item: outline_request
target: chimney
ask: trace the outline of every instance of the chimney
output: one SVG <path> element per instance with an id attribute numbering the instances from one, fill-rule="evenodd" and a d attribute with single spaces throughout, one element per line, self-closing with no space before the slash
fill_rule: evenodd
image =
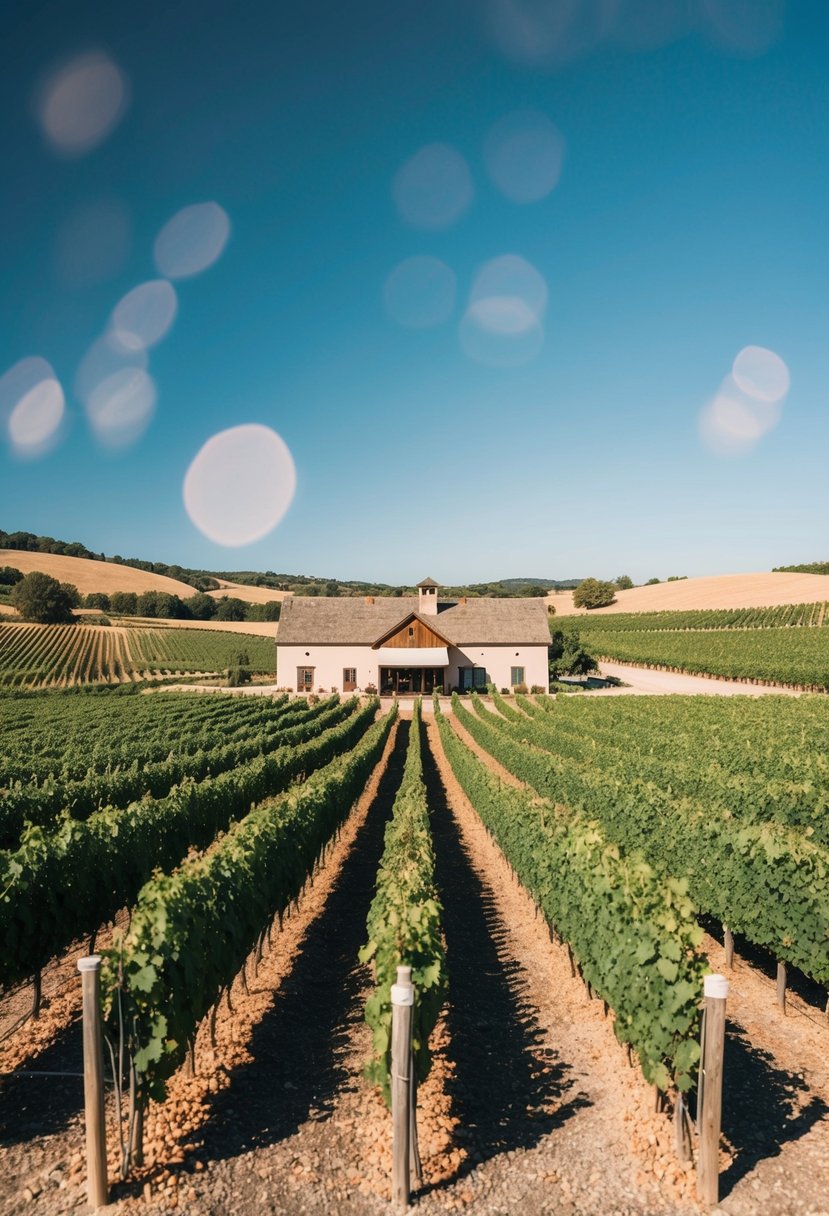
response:
<path id="1" fill-rule="evenodd" d="M 438 609 L 438 604 L 437 593 L 440 586 L 433 579 L 427 578 L 418 584 L 418 610 L 421 615 L 437 615 Z"/>

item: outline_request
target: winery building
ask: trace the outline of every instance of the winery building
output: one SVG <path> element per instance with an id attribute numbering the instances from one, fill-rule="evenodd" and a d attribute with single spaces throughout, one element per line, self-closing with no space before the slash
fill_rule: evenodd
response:
<path id="1" fill-rule="evenodd" d="M 291 597 L 284 600 L 278 630 L 277 681 L 283 686 L 300 692 L 377 690 L 383 695 L 441 692 L 485 687 L 489 682 L 502 689 L 522 685 L 548 688 L 548 649 L 550 638 L 546 605 L 542 599 L 478 598 L 440 600 L 438 583 L 428 578 L 418 585 L 416 597 Z"/>

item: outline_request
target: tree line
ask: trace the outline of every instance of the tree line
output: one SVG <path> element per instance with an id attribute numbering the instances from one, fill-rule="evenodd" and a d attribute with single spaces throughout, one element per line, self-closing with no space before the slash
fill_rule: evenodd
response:
<path id="1" fill-rule="evenodd" d="M 74 584 L 62 583 L 43 572 L 35 571 L 25 575 L 11 567 L 1 567 L 0 572 L 0 585 L 12 588 L 7 600 L 25 620 L 43 624 L 71 623 L 76 619 L 72 610 L 83 607 L 113 614 L 155 619 L 242 621 L 279 621 L 281 605 L 278 601 L 269 601 L 263 604 L 252 604 L 231 596 L 214 598 L 200 591 L 185 599 L 165 592 L 149 591 L 141 593 L 118 591 L 111 594 L 94 592 L 82 597 Z"/>

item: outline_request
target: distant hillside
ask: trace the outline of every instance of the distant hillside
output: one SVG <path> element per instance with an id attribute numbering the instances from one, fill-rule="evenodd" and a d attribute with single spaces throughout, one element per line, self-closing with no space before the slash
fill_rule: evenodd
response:
<path id="1" fill-rule="evenodd" d="M 631 612 L 654 612 L 773 607 L 778 605 L 815 603 L 827 601 L 827 584 L 824 576 L 807 573 L 765 573 L 725 575 L 684 579 L 618 591 L 614 603 L 606 608 L 590 610 L 590 618 Z M 555 608 L 557 616 L 583 615 L 587 610 L 574 608 L 572 593 L 562 592 L 548 597 L 548 604 Z"/>
<path id="2" fill-rule="evenodd" d="M 393 585 L 298 574 L 249 571 L 212 571 L 138 559 L 92 552 L 80 541 L 67 542 L 27 532 L 6 532 L 0 529 L 0 549 L 81 559 L 134 569 L 173 580 L 190 588 L 210 592 L 223 590 L 223 584 L 236 585 L 229 593 L 258 602 L 264 601 L 261 595 L 243 596 L 241 587 L 265 588 L 284 593 L 326 596 L 401 596 L 415 594 L 415 585 Z M 557 580 L 553 579 L 513 578 L 485 583 L 447 587 L 442 589 L 446 596 L 545 596 L 550 589 L 571 589 L 578 585 L 579 579 Z M 38 568 L 18 562 L 16 567 L 26 571 Z M 89 590 L 106 590 L 103 586 L 89 586 Z M 3 564 L 16 565 L 8 557 Z M 149 584 L 145 589 L 155 589 L 155 584 Z M 86 587 L 79 587 L 83 594 Z"/>
<path id="3" fill-rule="evenodd" d="M 60 581 L 75 585 L 82 596 L 96 592 L 110 594 L 117 591 L 141 593 L 155 591 L 187 598 L 194 593 L 193 587 L 179 580 L 160 574 L 97 560 L 73 556 L 0 548 L 0 567 L 11 566 L 25 574 L 38 570 Z M 0 532 L 0 542 L 4 536 Z"/>

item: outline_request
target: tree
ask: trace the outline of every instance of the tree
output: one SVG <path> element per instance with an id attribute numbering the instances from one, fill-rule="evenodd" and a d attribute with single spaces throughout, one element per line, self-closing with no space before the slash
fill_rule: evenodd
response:
<path id="1" fill-rule="evenodd" d="M 261 604 L 252 604 L 248 606 L 246 619 L 251 621 L 274 622 L 280 620 L 281 606 L 279 601 L 274 600 Z"/>
<path id="2" fill-rule="evenodd" d="M 655 577 L 648 580 L 645 585 L 656 585 L 661 583 L 661 579 Z"/>
<path id="3" fill-rule="evenodd" d="M 137 603 L 136 614 L 141 617 L 151 618 L 155 618 L 159 616 L 158 592 L 150 590 L 143 593 L 137 598 Z"/>
<path id="4" fill-rule="evenodd" d="M 250 668 L 250 659 L 247 651 L 242 650 L 236 653 L 234 664 L 227 671 L 227 685 L 230 687 L 237 687 L 251 682 L 252 674 Z"/>
<path id="5" fill-rule="evenodd" d="M 632 589 L 634 586 L 633 580 L 627 575 L 621 575 L 615 581 L 615 586 L 620 590 Z"/>
<path id="6" fill-rule="evenodd" d="M 221 621 L 244 621 L 246 618 L 246 612 L 247 606 L 244 600 L 234 597 L 222 597 L 219 601 L 217 615 L 217 619 Z"/>
<path id="7" fill-rule="evenodd" d="M 77 598 L 77 588 L 67 584 L 62 585 L 55 579 L 41 572 L 35 571 L 24 576 L 13 588 L 10 599 L 12 604 L 24 619 L 38 623 L 73 623 L 75 619 L 72 613 L 72 595 L 65 589 L 69 586 Z"/>
<path id="8" fill-rule="evenodd" d="M 11 566 L 0 567 L 0 585 L 5 586 L 13 586 L 20 582 L 24 577 L 21 571 Z"/>
<path id="9" fill-rule="evenodd" d="M 573 627 L 566 630 L 559 629 L 552 632 L 550 645 L 548 651 L 550 679 L 554 681 L 562 674 L 583 674 L 596 669 L 597 663 L 590 653 L 582 646 L 578 632 Z"/>
<path id="10" fill-rule="evenodd" d="M 76 608 L 81 606 L 81 597 L 77 587 L 69 583 L 64 582 L 59 585 L 64 592 L 71 608 Z"/>
<path id="11" fill-rule="evenodd" d="M 593 609 L 607 606 L 614 602 L 616 589 L 612 583 L 591 578 L 587 578 L 578 585 L 574 592 L 573 602 L 576 607 L 584 607 L 588 609 Z"/>
<path id="12" fill-rule="evenodd" d="M 186 619 L 189 615 L 184 602 L 178 595 L 164 592 L 157 592 L 156 614 L 159 618 L 172 619 Z"/>
<path id="13" fill-rule="evenodd" d="M 112 593 L 111 600 L 111 611 L 116 614 L 127 615 L 137 615 L 137 602 L 138 598 L 136 592 L 119 592 Z"/>
<path id="14" fill-rule="evenodd" d="M 184 601 L 184 605 L 194 619 L 201 620 L 209 620 L 216 618 L 218 607 L 216 600 L 212 597 L 202 592 L 199 592 Z"/>
<path id="15" fill-rule="evenodd" d="M 105 612 L 111 609 L 110 598 L 106 593 L 89 593 L 86 597 L 84 602 L 86 607 L 100 610 Z"/>

